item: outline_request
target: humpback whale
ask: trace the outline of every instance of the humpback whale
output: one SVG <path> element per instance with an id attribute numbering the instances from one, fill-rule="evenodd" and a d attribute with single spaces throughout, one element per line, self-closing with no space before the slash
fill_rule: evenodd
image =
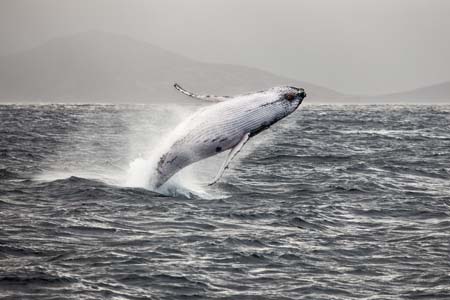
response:
<path id="1" fill-rule="evenodd" d="M 218 173 L 209 185 L 214 184 L 219 180 L 229 164 L 242 148 L 248 140 L 290 114 L 296 110 L 306 96 L 304 89 L 295 87 L 287 86 L 274 87 L 267 90 L 234 96 L 198 95 L 184 89 L 175 82 L 174 87 L 180 92 L 190 97 L 213 102 L 213 104 L 202 108 L 178 125 L 171 137 L 167 150 L 162 153 L 158 161 L 152 183 L 155 188 L 159 188 L 180 170 L 191 164 L 222 152 L 230 150 Z"/>

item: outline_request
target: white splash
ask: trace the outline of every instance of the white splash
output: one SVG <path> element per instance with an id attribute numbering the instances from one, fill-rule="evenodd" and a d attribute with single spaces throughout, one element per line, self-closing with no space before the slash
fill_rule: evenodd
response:
<path id="1" fill-rule="evenodd" d="M 148 189 L 166 195 L 176 196 L 181 195 L 189 198 L 192 196 L 209 199 L 218 197 L 218 195 L 212 195 L 206 191 L 205 185 L 200 178 L 200 173 L 196 171 L 195 165 L 184 169 L 170 179 L 169 181 L 159 188 L 155 188 L 156 172 L 158 162 L 161 156 L 169 149 L 172 144 L 183 132 L 186 129 L 178 126 L 168 134 L 166 138 L 161 138 L 161 140 L 155 142 L 158 146 L 150 151 L 144 156 L 139 157 L 131 161 L 127 170 L 124 185 L 128 187 L 138 187 Z"/>
<path id="2" fill-rule="evenodd" d="M 218 198 L 223 198 L 223 195 L 212 195 L 221 192 L 209 187 L 204 183 L 214 174 L 220 163 L 214 160 L 210 160 L 207 168 L 203 165 L 185 168 L 163 186 L 157 190 L 153 188 L 152 177 L 160 157 L 183 130 L 177 125 L 189 117 L 199 106 L 179 105 L 171 105 L 150 105 L 135 107 L 117 107 L 117 112 L 112 117 L 111 112 L 104 112 L 100 111 L 96 114 L 85 112 L 78 128 L 70 134 L 55 152 L 53 156 L 47 158 L 43 165 L 43 171 L 34 176 L 34 180 L 43 181 L 50 181 L 66 179 L 72 176 L 93 180 L 97 180 L 108 184 L 123 187 L 137 187 L 155 191 L 166 195 L 190 197 L 194 195 L 203 199 Z M 203 181 L 202 177 L 210 165 L 212 169 Z"/>

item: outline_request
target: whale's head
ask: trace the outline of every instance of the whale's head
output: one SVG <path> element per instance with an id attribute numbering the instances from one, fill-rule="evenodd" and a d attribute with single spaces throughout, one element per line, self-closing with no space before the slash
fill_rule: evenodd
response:
<path id="1" fill-rule="evenodd" d="M 279 88 L 280 98 L 281 98 L 291 107 L 292 107 L 294 111 L 302 102 L 303 100 L 307 95 L 304 89 L 290 86 L 285 86 L 287 87 L 283 87 Z"/>
<path id="2" fill-rule="evenodd" d="M 277 87 L 271 89 L 269 93 L 273 95 L 272 99 L 272 104 L 279 105 L 283 107 L 286 114 L 285 116 L 289 115 L 297 109 L 307 95 L 304 89 L 291 86 L 283 86 Z"/>
<path id="3" fill-rule="evenodd" d="M 290 86 L 282 86 L 280 87 L 276 87 L 250 95 L 251 99 L 257 100 L 252 108 L 252 109 L 246 111 L 253 112 L 247 117 L 252 118 L 254 112 L 254 116 L 259 116 L 263 115 L 263 121 L 259 124 L 255 121 L 256 126 L 251 132 L 251 137 L 261 132 L 282 119 L 286 117 L 296 110 L 306 96 L 306 93 L 304 89 Z"/>

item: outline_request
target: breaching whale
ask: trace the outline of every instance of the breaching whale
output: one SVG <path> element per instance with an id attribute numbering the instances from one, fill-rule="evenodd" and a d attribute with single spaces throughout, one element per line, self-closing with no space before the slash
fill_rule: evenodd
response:
<path id="1" fill-rule="evenodd" d="M 177 126 L 171 139 L 171 143 L 167 149 L 159 158 L 153 178 L 153 184 L 156 189 L 161 186 L 180 170 L 191 164 L 222 152 L 230 150 L 216 177 L 210 184 L 216 183 L 220 178 L 230 162 L 242 148 L 248 140 L 290 114 L 296 110 L 306 96 L 305 89 L 287 86 L 276 87 L 254 93 L 232 96 L 197 95 L 186 90 L 175 83 L 174 87 L 183 94 L 198 99 L 217 102 L 199 110 L 187 119 Z"/>

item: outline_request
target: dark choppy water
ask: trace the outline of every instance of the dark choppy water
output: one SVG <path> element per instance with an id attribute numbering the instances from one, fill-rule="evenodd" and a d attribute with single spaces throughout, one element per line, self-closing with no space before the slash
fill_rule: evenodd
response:
<path id="1" fill-rule="evenodd" d="M 249 143 L 218 185 L 208 189 L 202 183 L 205 178 L 212 178 L 221 161 L 220 157 L 206 161 L 180 175 L 169 196 L 163 196 L 142 188 L 126 187 L 143 180 L 135 173 L 130 179 L 129 164 L 139 165 L 138 157 L 145 158 L 161 137 L 184 116 L 177 107 L 125 106 L 0 106 L 0 296 L 8 298 L 63 299 L 450 299 L 450 106 L 306 106 Z"/>

